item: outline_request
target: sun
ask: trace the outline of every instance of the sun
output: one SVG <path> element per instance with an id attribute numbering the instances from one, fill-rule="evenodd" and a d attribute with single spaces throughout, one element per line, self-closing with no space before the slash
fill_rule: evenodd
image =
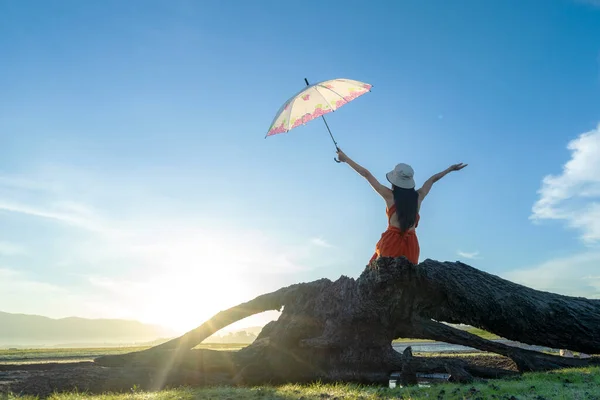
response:
<path id="1" fill-rule="evenodd" d="M 138 248 L 138 255 L 153 267 L 148 269 L 148 275 L 140 278 L 141 283 L 134 296 L 136 313 L 141 321 L 160 325 L 173 330 L 177 333 L 183 333 L 200 325 L 219 312 L 249 300 L 260 294 L 258 288 L 249 286 L 244 280 L 248 274 L 265 273 L 276 262 L 281 263 L 279 253 L 274 253 L 272 242 L 255 233 L 246 234 L 217 231 L 206 232 L 195 230 L 191 232 L 183 232 Z M 278 264 L 272 268 L 283 268 Z"/>
<path id="2" fill-rule="evenodd" d="M 154 278 L 152 283 L 149 287 L 147 299 L 142 311 L 142 319 L 158 324 L 179 333 L 184 333 L 198 326 L 209 319 L 218 312 L 234 306 L 247 300 L 247 290 L 241 282 L 233 277 L 226 279 L 220 274 L 215 271 L 192 271 L 185 274 L 162 275 Z"/>

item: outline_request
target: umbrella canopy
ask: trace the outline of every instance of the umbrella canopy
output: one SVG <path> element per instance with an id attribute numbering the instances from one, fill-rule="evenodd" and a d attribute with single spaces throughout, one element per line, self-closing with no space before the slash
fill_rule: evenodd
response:
<path id="1" fill-rule="evenodd" d="M 336 110 L 346 104 L 371 90 L 372 85 L 362 82 L 354 80 L 340 78 L 321 82 L 308 86 L 286 101 L 277 113 L 268 131 L 266 136 L 270 136 L 281 133 L 287 132 L 314 119 Z"/>

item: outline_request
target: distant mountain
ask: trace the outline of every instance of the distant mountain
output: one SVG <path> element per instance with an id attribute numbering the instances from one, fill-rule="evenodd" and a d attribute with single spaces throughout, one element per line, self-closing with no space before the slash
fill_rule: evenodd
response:
<path id="1" fill-rule="evenodd" d="M 261 331 L 263 327 L 248 327 L 236 330 L 220 332 L 214 334 L 203 341 L 203 343 L 226 343 L 245 344 L 249 344 L 253 342 Z"/>
<path id="2" fill-rule="evenodd" d="M 256 336 L 262 331 L 263 327 L 264 326 L 251 326 L 253 327 L 248 327 L 235 329 L 231 330 L 225 328 L 221 331 L 221 335 L 225 335 L 229 333 L 245 332 Z"/>
<path id="3" fill-rule="evenodd" d="M 257 336 L 262 331 L 263 327 L 264 326 L 257 326 L 255 327 L 250 327 L 242 329 L 250 334 L 253 334 Z"/>
<path id="4" fill-rule="evenodd" d="M 89 319 L 73 317 L 56 319 L 35 315 L 15 314 L 0 312 L 0 346 L 15 345 L 53 345 L 61 343 L 70 343 L 103 344 L 152 342 L 158 339 L 176 336 L 175 332 L 161 326 L 145 324 L 137 321 L 113 319 Z"/>

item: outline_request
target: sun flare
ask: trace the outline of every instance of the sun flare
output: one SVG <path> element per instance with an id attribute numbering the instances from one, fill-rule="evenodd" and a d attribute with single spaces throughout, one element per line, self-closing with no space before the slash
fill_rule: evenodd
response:
<path id="1" fill-rule="evenodd" d="M 197 237 L 185 240 L 179 240 L 169 243 L 163 243 L 159 246 L 141 246 L 135 249 L 151 262 L 160 265 L 160 269 L 140 282 L 134 291 L 135 306 L 139 311 L 139 319 L 143 321 L 158 324 L 171 329 L 178 333 L 183 333 L 198 326 L 220 311 L 249 300 L 259 294 L 256 288 L 250 287 L 244 280 L 244 273 L 252 272 L 256 265 L 267 264 L 273 256 L 265 246 L 259 246 L 257 241 L 249 242 L 247 238 L 222 238 L 215 235 L 209 238 Z M 272 316 L 251 318 L 257 324 L 265 324 Z M 231 243 L 241 243 L 245 244 L 231 248 Z"/>

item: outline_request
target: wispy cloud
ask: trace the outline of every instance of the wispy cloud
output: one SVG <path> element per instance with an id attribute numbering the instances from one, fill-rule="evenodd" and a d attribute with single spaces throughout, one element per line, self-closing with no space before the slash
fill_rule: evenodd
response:
<path id="1" fill-rule="evenodd" d="M 600 0 L 572 0 L 576 3 L 585 4 L 590 5 L 596 7 L 600 7 Z"/>
<path id="2" fill-rule="evenodd" d="M 16 292 L 21 290 L 28 292 L 27 296 L 31 296 L 31 293 L 38 293 L 42 292 L 49 293 L 55 293 L 60 291 L 61 289 L 54 285 L 40 281 L 30 277 L 27 277 L 23 272 L 13 269 L 4 267 L 0 267 L 0 286 L 4 290 L 0 290 L 0 293 L 4 294 L 9 291 Z"/>
<path id="3" fill-rule="evenodd" d="M 50 242 L 54 258 L 44 258 L 45 264 L 58 266 L 52 276 L 52 281 L 61 283 L 44 286 L 47 276 L 39 275 L 36 279 L 15 273 L 15 268 L 4 270 L 2 277 L 4 284 L 22 288 L 22 294 L 0 298 L 3 309 L 23 308 L 27 312 L 57 315 L 46 311 L 51 307 L 70 313 L 81 312 L 80 316 L 137 318 L 143 321 L 187 328 L 197 325 L 214 313 L 260 294 L 295 282 L 294 274 L 320 267 L 321 255 L 314 261 L 319 248 L 332 246 L 323 239 L 305 239 L 286 243 L 280 235 L 239 228 L 233 229 L 226 221 L 212 220 L 204 215 L 181 211 L 164 198 L 154 207 L 155 198 L 142 191 L 124 196 L 118 186 L 103 187 L 101 200 L 95 201 L 93 195 L 82 198 L 68 181 L 48 188 L 34 178 L 22 177 L 12 179 L 4 175 L 0 183 L 0 211 L 12 217 L 22 218 L 34 227 L 37 222 L 53 223 L 64 232 L 71 232 L 63 248 L 57 248 L 52 237 L 40 237 L 31 229 L 31 235 L 36 237 L 36 245 Z M 13 253 L 23 250 L 11 242 L 0 242 L 0 253 Z M 42 288 L 54 296 L 52 301 L 39 300 L 35 288 Z M 99 186 L 92 176 L 83 176 L 88 185 Z M 66 306 L 68 300 L 80 306 Z M 140 204 L 144 207 L 131 207 L 130 203 Z M 193 316 L 190 320 L 190 308 L 194 308 Z M 28 195 L 33 189 L 37 193 L 33 196 Z M 63 285 L 62 278 L 71 283 Z"/>
<path id="4" fill-rule="evenodd" d="M 585 133 L 568 143 L 567 147 L 571 152 L 571 158 L 563 165 L 562 172 L 557 175 L 548 175 L 543 178 L 541 187 L 538 192 L 540 197 L 533 206 L 530 218 L 535 221 L 547 219 L 565 221 L 568 227 L 578 229 L 581 233 L 581 238 L 588 244 L 600 241 L 600 123 L 595 129 Z"/>
<path id="5" fill-rule="evenodd" d="M 600 276 L 598 276 L 598 266 L 600 263 L 600 252 L 587 252 L 564 257 L 549 260 L 538 265 L 516 269 L 502 274 L 504 278 L 536 289 L 567 295 L 591 298 L 600 298 Z"/>
<path id="6" fill-rule="evenodd" d="M 39 314 L 54 318 L 61 318 L 73 316 L 78 316 L 94 318 L 113 318 L 136 319 L 140 318 L 140 309 L 132 307 L 128 304 L 123 304 L 122 299 L 115 297 L 105 296 L 101 293 L 92 290 L 88 287 L 76 287 L 45 282 L 44 278 L 12 268 L 0 267 L 0 297 L 1 311 L 7 312 L 31 314 Z"/>
<path id="7" fill-rule="evenodd" d="M 46 315 L 53 317 L 64 317 L 77 314 L 82 315 L 89 311 L 88 305 L 84 299 L 80 298 L 73 292 L 65 288 L 46 282 L 40 277 L 33 276 L 17 269 L 0 266 L 0 297 L 1 311 L 10 312 L 34 314 L 39 313 L 42 304 L 45 307 Z"/>
<path id="8" fill-rule="evenodd" d="M 334 246 L 322 238 L 318 237 L 314 237 L 316 238 L 312 238 L 310 241 L 313 245 L 326 248 L 330 248 Z"/>
<path id="9" fill-rule="evenodd" d="M 51 182 L 38 180 L 29 178 L 25 176 L 19 175 L 12 175 L 0 174 L 0 187 L 10 188 L 31 191 L 36 191 L 53 192 L 59 189 L 58 185 Z"/>
<path id="10" fill-rule="evenodd" d="M 457 254 L 461 257 L 469 259 L 475 259 L 479 258 L 479 253 L 478 251 L 472 252 L 468 252 L 460 251 L 461 250 L 457 251 Z"/>
<path id="11" fill-rule="evenodd" d="M 25 247 L 11 242 L 4 241 L 0 241 L 0 255 L 9 256 L 11 256 L 22 255 L 26 253 Z"/>
<path id="12" fill-rule="evenodd" d="M 81 226 L 85 226 L 87 222 L 83 219 L 79 218 L 75 215 L 71 215 L 58 212 L 48 209 L 39 208 L 25 204 L 3 201 L 0 200 L 0 210 L 15 213 L 23 214 L 29 216 L 38 217 L 55 220 L 69 224 Z"/>

